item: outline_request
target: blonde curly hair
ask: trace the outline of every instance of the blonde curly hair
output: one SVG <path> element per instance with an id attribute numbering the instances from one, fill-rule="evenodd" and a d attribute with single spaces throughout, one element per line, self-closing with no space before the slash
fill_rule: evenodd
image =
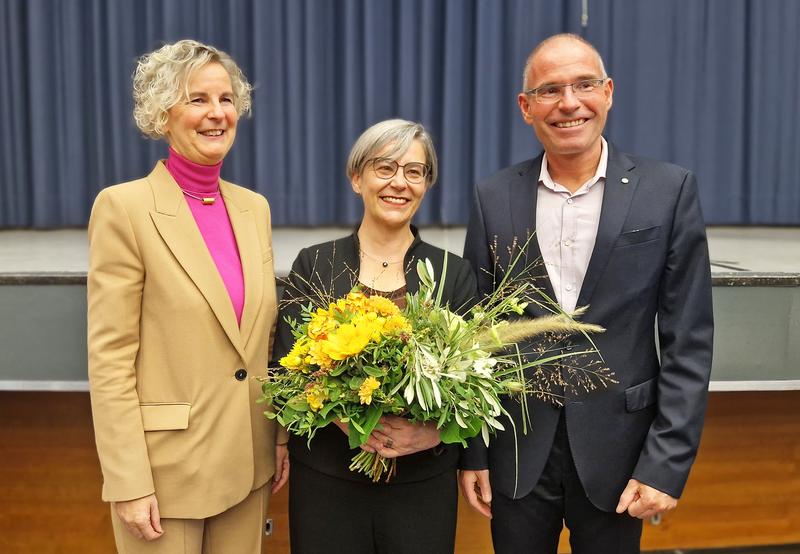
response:
<path id="1" fill-rule="evenodd" d="M 138 128 L 147 136 L 154 139 L 164 138 L 169 109 L 188 98 L 188 81 L 193 72 L 211 63 L 218 63 L 224 67 L 230 77 L 234 98 L 234 105 L 238 115 L 249 115 L 251 111 L 251 95 L 252 87 L 237 64 L 227 53 L 212 46 L 187 39 L 164 45 L 160 48 L 141 57 L 133 74 L 134 119 Z"/>

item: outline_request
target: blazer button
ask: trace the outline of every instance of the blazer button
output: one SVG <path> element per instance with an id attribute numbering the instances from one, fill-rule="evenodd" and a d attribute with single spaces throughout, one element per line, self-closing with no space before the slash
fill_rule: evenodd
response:
<path id="1" fill-rule="evenodd" d="M 235 373 L 234 375 L 237 380 L 242 381 L 246 379 L 247 375 L 247 371 L 244 369 L 238 369 Z"/>

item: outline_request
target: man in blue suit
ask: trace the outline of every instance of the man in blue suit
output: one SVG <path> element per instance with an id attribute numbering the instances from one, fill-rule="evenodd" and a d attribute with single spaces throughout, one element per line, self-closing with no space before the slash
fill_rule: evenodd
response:
<path id="1" fill-rule="evenodd" d="M 486 448 L 479 437 L 462 455 L 460 485 L 471 506 L 492 519 L 493 541 L 496 553 L 555 553 L 562 526 L 567 525 L 574 554 L 638 553 L 643 519 L 676 507 L 696 454 L 704 418 L 711 361 L 713 327 L 708 249 L 694 175 L 680 167 L 624 154 L 601 137 L 615 88 L 596 49 L 579 36 L 564 34 L 547 38 L 529 56 L 518 101 L 525 122 L 533 127 L 544 148 L 543 155 L 505 169 L 477 185 L 463 254 L 477 268 L 480 292 L 490 293 L 495 276 L 508 266 L 511 251 L 533 233 L 526 259 L 542 259 L 539 269 L 543 291 L 569 312 L 580 306 L 590 306 L 582 319 L 608 329 L 593 339 L 618 383 L 582 395 L 565 391 L 564 407 L 528 397 L 533 427 L 526 433 L 501 432 Z M 508 399 L 506 406 L 521 430 L 521 403 Z M 584 336 L 571 337 L 565 347 L 581 350 L 589 346 Z M 527 316 L 542 315 L 543 310 L 531 303 Z"/>

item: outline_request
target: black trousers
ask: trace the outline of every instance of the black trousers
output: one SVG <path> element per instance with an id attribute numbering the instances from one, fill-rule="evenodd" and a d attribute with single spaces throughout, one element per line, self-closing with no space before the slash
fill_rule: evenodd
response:
<path id="1" fill-rule="evenodd" d="M 642 528 L 642 521 L 627 514 L 609 513 L 596 508 L 587 497 L 579 479 L 569 446 L 564 415 L 562 410 L 551 452 L 541 478 L 531 493 L 524 497 L 516 500 L 493 491 L 491 528 L 495 554 L 556 554 L 561 527 L 565 524 L 570 532 L 570 543 L 573 554 L 639 554 Z"/>
<path id="2" fill-rule="evenodd" d="M 457 485 L 455 468 L 425 481 L 401 484 L 379 485 L 345 480 L 329 476 L 300 463 L 293 463 L 290 474 L 289 513 L 291 552 L 297 554 L 451 554 L 454 550 L 457 510 Z"/>

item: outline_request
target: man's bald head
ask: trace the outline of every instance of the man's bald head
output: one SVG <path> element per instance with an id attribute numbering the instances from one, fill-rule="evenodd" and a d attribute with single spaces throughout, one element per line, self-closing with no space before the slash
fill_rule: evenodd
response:
<path id="1" fill-rule="evenodd" d="M 596 56 L 600 74 L 605 79 L 607 75 L 601 55 L 593 45 L 581 36 L 571 33 L 560 33 L 549 37 L 545 39 L 536 46 L 527 58 L 523 73 L 523 91 L 531 89 L 531 74 L 534 68 L 534 63 L 537 56 L 542 50 L 559 42 L 564 41 L 575 41 L 584 45 L 590 49 Z"/>

